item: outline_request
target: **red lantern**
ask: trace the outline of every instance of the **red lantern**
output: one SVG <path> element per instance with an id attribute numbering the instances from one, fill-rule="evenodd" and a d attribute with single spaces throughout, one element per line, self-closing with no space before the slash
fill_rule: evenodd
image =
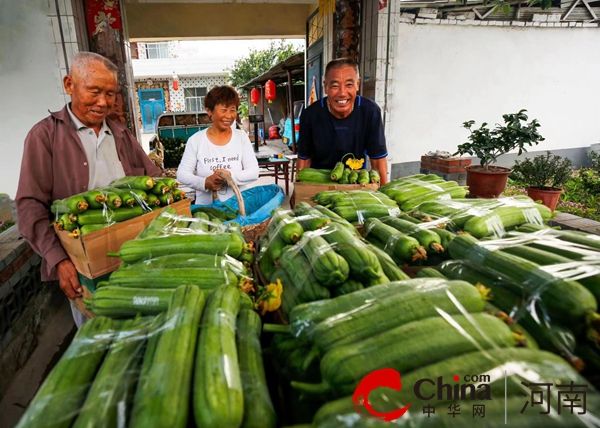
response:
<path id="1" fill-rule="evenodd" d="M 272 103 L 272 100 L 274 100 L 276 96 L 276 87 L 275 83 L 271 80 L 268 80 L 265 85 L 265 98 L 269 101 L 267 102 Z"/>
<path id="2" fill-rule="evenodd" d="M 259 102 L 260 98 L 260 93 L 258 89 L 257 88 L 253 88 L 251 91 L 251 101 L 255 107 L 256 106 L 257 106 Z"/>
<path id="3" fill-rule="evenodd" d="M 176 92 L 178 89 L 178 77 L 174 72 L 173 77 L 173 88 Z"/>

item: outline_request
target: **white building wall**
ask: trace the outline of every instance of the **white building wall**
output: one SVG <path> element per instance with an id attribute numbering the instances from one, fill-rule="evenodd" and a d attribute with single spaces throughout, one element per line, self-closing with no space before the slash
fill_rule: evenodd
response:
<path id="1" fill-rule="evenodd" d="M 0 193 L 8 193 L 12 199 L 16 194 L 25 137 L 33 125 L 48 116 L 48 110 L 55 111 L 61 109 L 69 98 L 64 92 L 61 79 L 67 72 L 62 44 L 64 40 L 68 64 L 78 51 L 76 32 L 70 1 L 59 1 L 63 30 L 62 40 L 60 34 L 57 15 L 54 2 L 41 2 L 37 0 L 22 0 L 18 1 L 0 0 L 0 85 L 4 102 L 0 103 L 0 127 L 2 134 L 0 141 Z"/>
<path id="2" fill-rule="evenodd" d="M 184 88 L 206 88 L 207 92 L 217 86 L 227 85 L 227 76 L 223 75 L 224 76 L 203 76 L 183 77 L 179 78 L 179 88 L 176 92 L 173 88 L 173 80 L 169 78 L 169 89 L 171 101 L 171 111 L 177 112 L 181 112 L 185 111 L 185 93 Z"/>
<path id="3" fill-rule="evenodd" d="M 596 84 L 600 75 L 600 28 L 564 28 L 502 27 L 459 25 L 416 25 L 397 23 L 394 33 L 398 39 L 392 41 L 394 50 L 391 61 L 388 85 L 386 133 L 390 155 L 394 164 L 418 161 L 421 155 L 431 150 L 455 151 L 458 144 L 464 143 L 469 132 L 462 128 L 462 123 L 473 118 L 478 126 L 483 121 L 493 124 L 502 121 L 502 114 L 526 108 L 531 118 L 537 118 L 541 124 L 540 133 L 547 139 L 531 150 L 553 150 L 586 147 L 600 140 L 600 86 Z"/>

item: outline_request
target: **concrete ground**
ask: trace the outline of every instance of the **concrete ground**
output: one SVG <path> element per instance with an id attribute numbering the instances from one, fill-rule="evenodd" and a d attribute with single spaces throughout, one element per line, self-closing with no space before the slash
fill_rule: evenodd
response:
<path id="1" fill-rule="evenodd" d="M 43 381 L 68 347 L 76 331 L 72 316 L 71 309 L 68 301 L 65 297 L 64 304 L 53 314 L 39 340 L 37 347 L 27 362 L 17 375 L 0 401 L 0 428 L 9 428 L 15 426 Z"/>

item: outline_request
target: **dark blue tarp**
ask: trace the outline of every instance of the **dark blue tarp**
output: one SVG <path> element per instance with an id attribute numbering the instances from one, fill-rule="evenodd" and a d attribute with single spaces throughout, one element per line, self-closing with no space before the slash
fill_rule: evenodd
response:
<path id="1" fill-rule="evenodd" d="M 275 184 L 271 185 L 259 186 L 245 190 L 241 192 L 244 201 L 246 212 L 246 217 L 238 216 L 233 221 L 238 223 L 242 226 L 247 226 L 261 223 L 270 217 L 272 211 L 276 208 L 280 207 L 284 199 L 284 192 L 282 188 Z M 234 196 L 225 201 L 216 200 L 211 205 L 202 205 L 196 204 L 191 206 L 192 213 L 197 207 L 212 207 L 226 212 L 233 213 L 237 212 L 239 208 L 237 197 Z"/>

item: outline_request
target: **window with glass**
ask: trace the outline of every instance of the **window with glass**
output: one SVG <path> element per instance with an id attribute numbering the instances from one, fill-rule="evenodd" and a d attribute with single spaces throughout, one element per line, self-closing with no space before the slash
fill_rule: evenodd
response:
<path id="1" fill-rule="evenodd" d="M 199 88 L 184 88 L 184 92 L 186 108 L 186 111 L 191 112 L 204 111 L 204 98 L 207 92 L 207 88 L 197 87 Z"/>
<path id="2" fill-rule="evenodd" d="M 147 59 L 168 59 L 168 42 L 157 42 L 155 43 L 146 43 L 146 55 Z"/>

